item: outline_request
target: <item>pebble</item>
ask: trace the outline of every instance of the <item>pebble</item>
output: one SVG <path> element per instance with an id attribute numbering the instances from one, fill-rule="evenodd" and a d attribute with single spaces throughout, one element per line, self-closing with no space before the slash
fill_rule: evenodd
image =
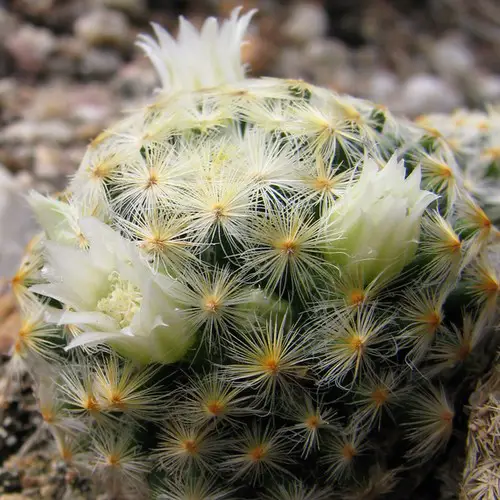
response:
<path id="1" fill-rule="evenodd" d="M 59 148 L 54 147 L 43 144 L 36 146 L 34 154 L 34 165 L 33 170 L 35 175 L 42 179 L 54 179 L 63 174 L 62 163 L 63 155 L 63 151 Z"/>
<path id="2" fill-rule="evenodd" d="M 24 116 L 26 120 L 32 120 L 41 121 L 55 119 L 62 119 L 66 117 L 68 112 L 70 100 L 69 94 L 69 90 L 67 85 L 55 83 L 56 84 L 47 85 L 39 88 L 32 101 L 30 106 L 27 107 Z"/>
<path id="3" fill-rule="evenodd" d="M 48 484 L 43 486 L 40 488 L 40 495 L 42 499 L 53 499 L 58 490 L 58 485 L 52 484 Z"/>
<path id="4" fill-rule="evenodd" d="M 79 73 L 88 78 L 105 79 L 117 73 L 122 65 L 122 61 L 120 55 L 114 51 L 110 50 L 100 50 L 93 48 L 85 52 L 85 54 L 80 62 Z"/>
<path id="5" fill-rule="evenodd" d="M 18 27 L 18 23 L 16 21 L 15 17 L 10 14 L 6 9 L 0 6 L 0 42 L 4 43 L 11 35 L 11 34 L 15 32 Z"/>
<path id="6" fill-rule="evenodd" d="M 105 123 L 109 121 L 113 115 L 120 111 L 119 107 L 116 102 L 116 98 L 108 87 L 94 84 L 87 84 L 74 88 L 70 99 L 71 113 L 70 117 L 79 123 L 100 124 L 104 127 Z"/>
<path id="7" fill-rule="evenodd" d="M 378 70 L 371 74 L 366 83 L 366 87 L 364 89 L 364 94 L 371 100 L 377 103 L 383 103 L 390 106 L 398 92 L 400 85 L 398 77 L 392 72 L 385 70 Z"/>
<path id="8" fill-rule="evenodd" d="M 302 57 L 302 52 L 301 48 L 289 46 L 282 49 L 277 59 L 276 68 L 278 75 L 286 74 L 288 78 L 301 79 L 306 79 L 304 63 Z"/>
<path id="9" fill-rule="evenodd" d="M 17 436 L 11 435 L 5 439 L 5 444 L 6 446 L 11 448 L 15 446 L 17 444 L 18 440 Z"/>
<path id="10" fill-rule="evenodd" d="M 69 143 L 74 138 L 74 131 L 63 120 L 53 120 L 40 121 L 22 120 L 6 127 L 3 132 L 3 137 L 0 137 L 0 142 L 10 143 L 14 143 L 18 142 L 26 144 L 33 144 L 42 141 L 53 142 L 61 144 Z"/>
<path id="11" fill-rule="evenodd" d="M 303 55 L 303 60 L 312 66 L 327 66 L 331 69 L 334 69 L 348 65 L 351 57 L 350 51 L 344 43 L 339 40 L 331 38 L 315 38 L 308 43 L 304 48 Z"/>
<path id="12" fill-rule="evenodd" d="M 78 74 L 80 70 L 80 63 L 89 49 L 86 43 L 82 40 L 74 37 L 66 36 L 60 36 L 57 41 L 57 47 L 54 54 L 47 63 L 47 70 L 54 74 L 52 76 L 58 76 L 60 75 L 67 79 L 70 76 L 74 76 Z"/>
<path id="13" fill-rule="evenodd" d="M 467 45 L 463 36 L 459 33 L 451 33 L 434 42 L 431 43 L 430 55 L 431 61 L 436 72 L 443 77 L 455 81 L 462 78 L 470 73 L 475 71 L 475 67 L 474 57 Z"/>
<path id="14" fill-rule="evenodd" d="M 459 92 L 452 86 L 439 77 L 429 74 L 418 74 L 409 78 L 402 86 L 398 102 L 394 104 L 395 111 L 414 116 L 419 114 L 443 112 L 450 112 L 463 105 L 463 99 Z"/>
<path id="15" fill-rule="evenodd" d="M 48 58 L 56 46 L 56 41 L 54 36 L 51 31 L 45 28 L 40 28 L 25 24 L 14 34 L 6 41 L 5 46 L 13 58 L 18 68 L 23 71 L 34 73 L 40 72 L 43 68 Z"/>
<path id="16" fill-rule="evenodd" d="M 58 0 L 17 0 L 16 5 L 17 9 L 27 15 L 34 17 L 39 17 L 49 14 L 50 10 L 54 8 Z"/>
<path id="17" fill-rule="evenodd" d="M 318 3 L 303 2 L 299 2 L 291 8 L 289 16 L 282 29 L 283 35 L 295 43 L 300 44 L 304 44 L 313 39 L 322 37 L 326 35 L 328 28 L 328 18 L 326 13 L 322 6 Z"/>
<path id="18" fill-rule="evenodd" d="M 112 89 L 117 91 L 124 97 L 131 98 L 142 97 L 149 98 L 152 94 L 154 90 L 158 85 L 158 82 L 156 74 L 147 60 L 143 57 L 139 57 L 122 66 L 110 85 Z"/>
<path id="19" fill-rule="evenodd" d="M 131 37 L 130 26 L 127 17 L 123 13 L 107 9 L 96 9 L 89 12 L 78 18 L 75 23 L 74 30 L 77 37 L 84 41 L 90 46 L 98 47 L 103 46 L 111 46 L 122 49 L 128 49 L 133 41 Z"/>
<path id="20" fill-rule="evenodd" d="M 112 9 L 120 10 L 132 17 L 138 16 L 143 17 L 147 12 L 147 0 L 100 0 L 101 4 L 106 7 Z"/>
<path id="21" fill-rule="evenodd" d="M 483 102 L 492 103 L 496 103 L 500 102 L 500 75 L 484 74 L 478 73 L 476 78 L 478 96 Z"/>

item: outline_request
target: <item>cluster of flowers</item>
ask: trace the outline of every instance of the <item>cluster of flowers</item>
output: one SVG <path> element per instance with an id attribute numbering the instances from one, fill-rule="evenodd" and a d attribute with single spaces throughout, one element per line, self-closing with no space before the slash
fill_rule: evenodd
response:
<path id="1" fill-rule="evenodd" d="M 151 488 L 159 499 L 267 498 L 276 500 L 362 497 L 363 493 L 384 495 L 397 488 L 406 468 L 413 470 L 431 460 L 447 446 L 471 382 L 491 360 L 499 293 L 498 230 L 469 191 L 450 144 L 372 104 L 294 80 L 245 79 L 238 50 L 251 13 L 238 19 L 238 11 L 220 27 L 209 19 L 199 34 L 183 20 L 178 43 L 157 26 L 158 43 L 145 36 L 140 42 L 159 71 L 164 88 L 148 106 L 134 112 L 93 140 L 68 190 L 55 200 L 34 194 L 30 200 L 44 232 L 33 243 L 12 283 L 25 319 L 12 353 L 11 367 L 31 370 L 37 383 L 41 413 L 68 465 L 92 469 L 116 498 L 138 498 Z"/>

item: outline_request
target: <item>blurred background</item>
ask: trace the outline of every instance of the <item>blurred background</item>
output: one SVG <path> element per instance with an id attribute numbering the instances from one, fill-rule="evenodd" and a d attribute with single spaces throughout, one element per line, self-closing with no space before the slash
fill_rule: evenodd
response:
<path id="1" fill-rule="evenodd" d="M 341 92 L 363 97 L 387 106 L 396 113 L 413 118 L 429 112 L 450 112 L 458 107 L 482 108 L 500 101 L 500 2 L 496 0 L 315 0 L 308 1 L 242 0 L 0 0 L 0 352 L 9 349 L 9 334 L 19 322 L 12 299 L 7 293 L 6 279 L 14 273 L 24 246 L 36 229 L 23 196 L 30 188 L 46 193 L 63 189 L 69 176 L 75 171 L 90 140 L 127 110 L 137 107 L 146 101 L 157 84 L 154 71 L 134 43 L 138 33 L 150 30 L 149 22 L 156 21 L 176 33 L 178 15 L 183 15 L 199 26 L 208 15 L 226 17 L 236 5 L 260 9 L 253 21 L 243 55 L 252 76 L 269 75 L 303 79 Z M 57 478 L 65 473 L 44 458 L 10 468 L 8 457 L 22 449 L 15 460 L 22 460 L 26 437 L 37 427 L 39 419 L 28 382 L 15 401 L 2 401 L 0 376 L 0 462 L 7 460 L 0 472 L 0 499 L 57 498 Z M 19 474 L 19 467 L 36 472 Z"/>

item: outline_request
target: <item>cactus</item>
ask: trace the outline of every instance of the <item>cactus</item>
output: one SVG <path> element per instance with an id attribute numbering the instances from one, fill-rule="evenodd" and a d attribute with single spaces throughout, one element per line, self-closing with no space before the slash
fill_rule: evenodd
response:
<path id="1" fill-rule="evenodd" d="M 500 109 L 496 107 L 489 107 L 485 112 L 458 110 L 451 115 L 437 114 L 426 115 L 418 118 L 417 122 L 434 141 L 433 154 L 439 156 L 448 154 L 453 156 L 455 164 L 461 170 L 464 186 L 475 197 L 491 219 L 497 224 L 500 219 L 500 198 L 499 194 L 500 184 L 500 142 L 499 138 L 500 126 Z"/>
<path id="2" fill-rule="evenodd" d="M 178 42 L 156 25 L 157 42 L 145 35 L 139 42 L 155 65 L 163 86 L 147 106 L 133 112 L 93 140 L 66 192 L 53 199 L 33 194 L 30 201 L 44 232 L 33 244 L 12 283 L 25 319 L 11 358 L 12 371 L 30 370 L 35 380 L 42 416 L 68 466 L 91 471 L 112 498 L 205 499 L 267 498 L 271 499 L 372 498 L 392 494 L 405 496 L 422 481 L 464 424 L 463 403 L 478 377 L 493 362 L 499 291 L 498 231 L 468 189 L 454 152 L 424 129 L 396 117 L 380 106 L 298 81 L 270 78 L 246 79 L 239 57 L 239 47 L 252 12 L 241 17 L 238 10 L 220 27 L 210 18 L 199 33 L 183 19 Z"/>

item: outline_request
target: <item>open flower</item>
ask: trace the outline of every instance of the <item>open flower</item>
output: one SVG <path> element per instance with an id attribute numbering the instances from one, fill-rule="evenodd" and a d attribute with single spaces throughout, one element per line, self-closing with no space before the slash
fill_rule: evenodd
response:
<path id="1" fill-rule="evenodd" d="M 123 355 L 143 363 L 154 361 L 165 363 L 172 363 L 182 358 L 194 340 L 193 332 L 189 330 L 174 297 L 179 295 L 177 282 L 163 275 L 155 275 L 140 258 L 132 243 L 124 239 L 116 232 L 96 218 L 89 217 L 79 220 L 79 224 L 89 244 L 89 250 L 75 248 L 48 241 L 46 245 L 46 266 L 43 274 L 47 283 L 35 285 L 30 289 L 35 293 L 57 300 L 63 305 L 64 310 L 52 309 L 48 316 L 49 320 L 60 325 L 74 325 L 83 332 L 69 344 L 68 349 L 85 345 L 108 344 Z"/>
<path id="2" fill-rule="evenodd" d="M 240 50 L 244 34 L 256 10 L 249 11 L 238 19 L 241 8 L 237 8 L 232 11 L 230 18 L 219 25 L 216 18 L 211 17 L 206 20 L 199 33 L 191 23 L 184 18 L 180 18 L 178 37 L 176 41 L 165 29 L 154 23 L 152 25 L 158 42 L 148 35 L 139 35 L 138 46 L 142 48 L 153 64 L 161 80 L 162 90 L 171 93 L 182 91 L 198 90 L 202 88 L 213 87 L 227 83 L 232 83 L 245 79 L 245 68 L 242 64 Z"/>
<path id="3" fill-rule="evenodd" d="M 369 282 L 381 274 L 385 280 L 395 276 L 414 258 L 418 245 L 422 215 L 426 208 L 437 197 L 433 193 L 420 189 L 421 177 L 420 167 L 415 168 L 412 173 L 405 178 L 406 170 L 402 161 L 398 162 L 397 157 L 393 156 L 381 170 L 376 160 L 365 158 L 359 181 L 353 184 L 331 210 L 330 217 L 333 227 L 344 236 L 340 239 L 333 239 L 329 250 L 333 252 L 330 257 L 339 265 L 357 268 L 363 275 L 365 282 Z"/>

